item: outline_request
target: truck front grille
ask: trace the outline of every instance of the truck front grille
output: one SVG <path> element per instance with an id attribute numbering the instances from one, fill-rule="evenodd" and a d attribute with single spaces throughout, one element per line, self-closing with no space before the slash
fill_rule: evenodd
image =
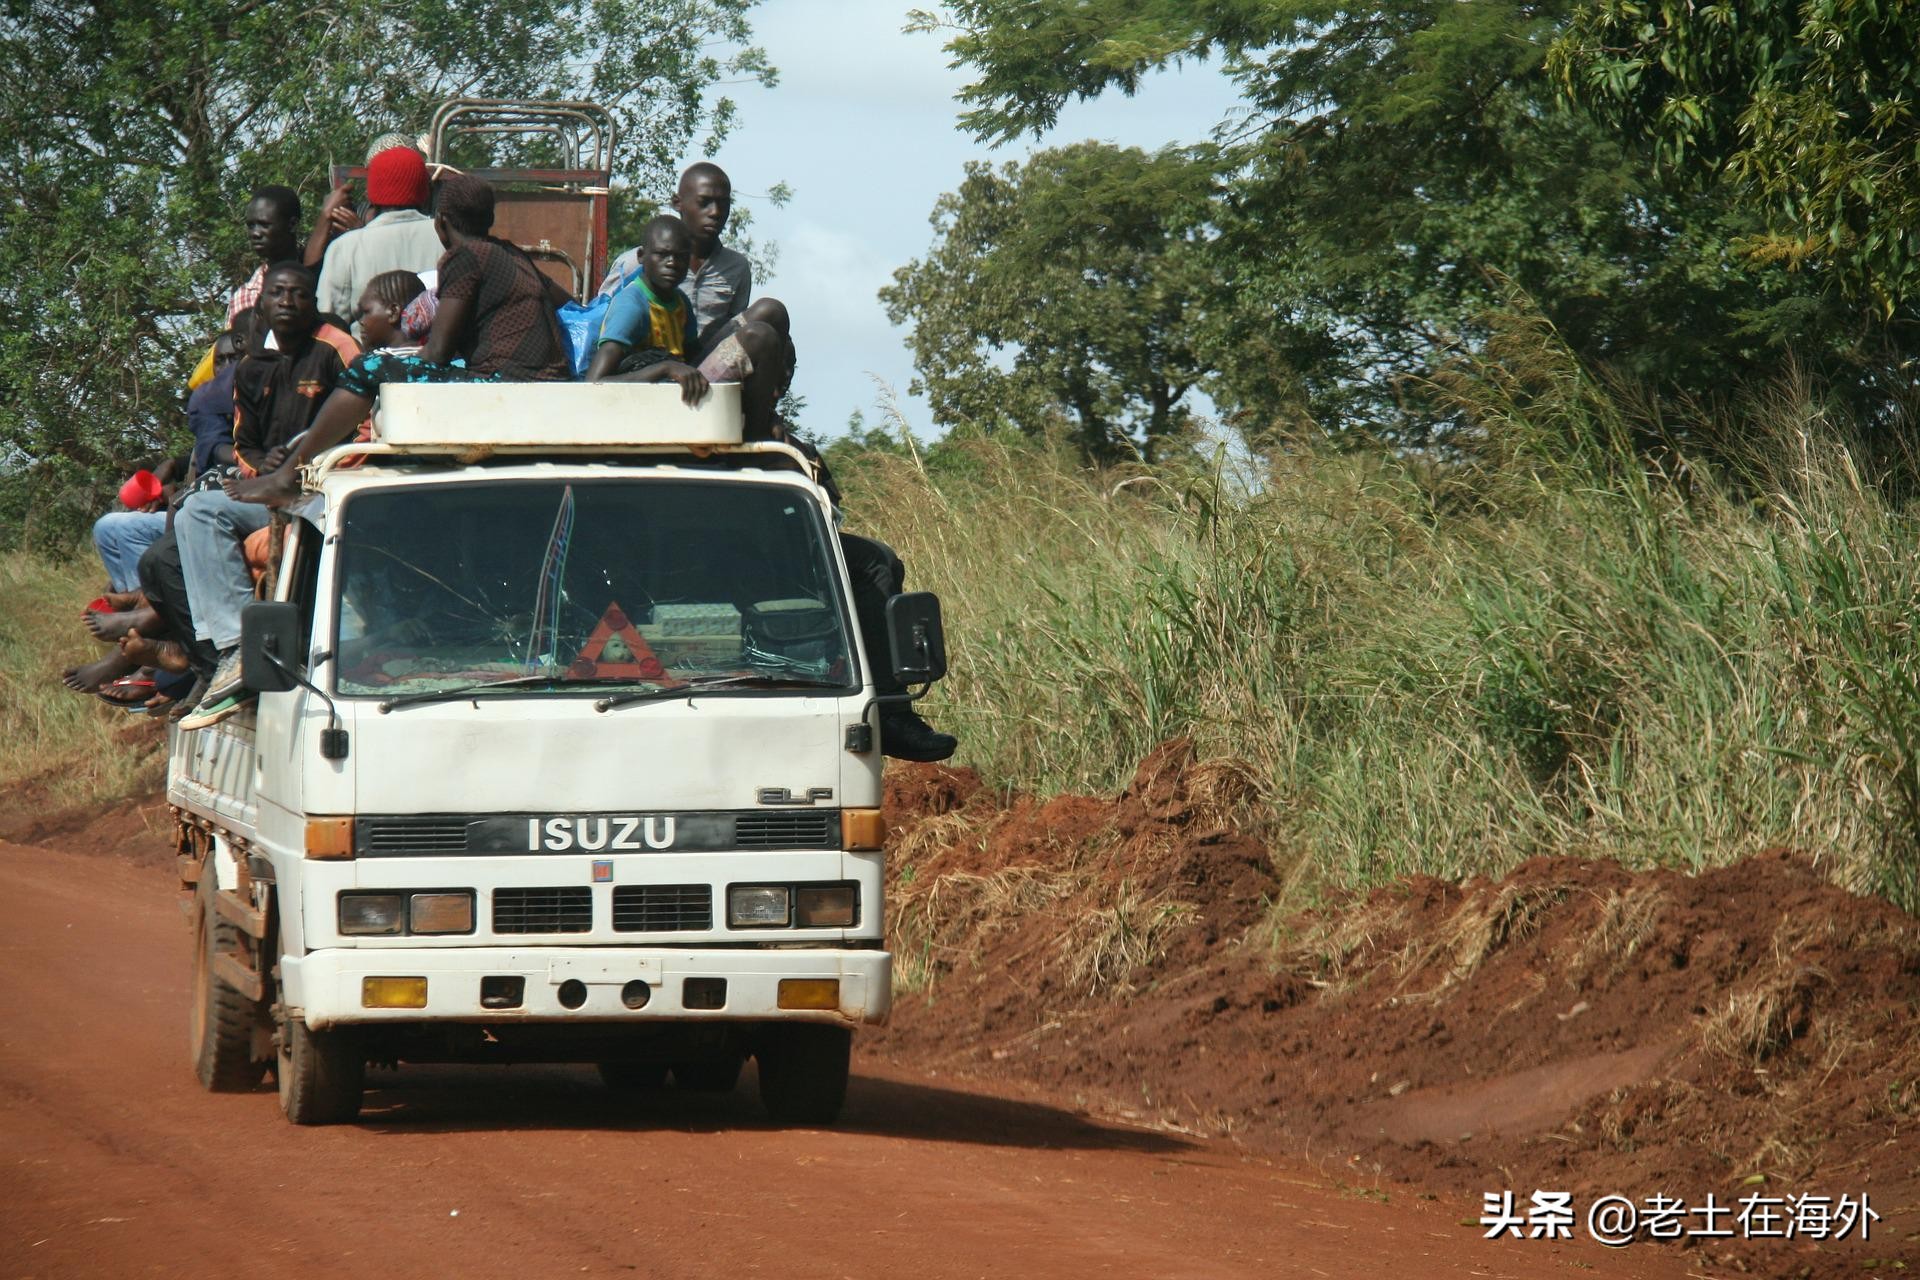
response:
<path id="1" fill-rule="evenodd" d="M 503 934 L 583 933 L 591 930 L 592 920 L 591 890 L 584 886 L 532 888 L 503 888 L 495 890 L 493 896 L 493 932 Z"/>
<path id="2" fill-rule="evenodd" d="M 735 844 L 742 849 L 834 848 L 838 846 L 839 826 L 839 811 L 772 810 L 772 811 L 738 813 L 735 822 Z"/>
<path id="3" fill-rule="evenodd" d="M 683 885 L 616 885 L 613 896 L 613 930 L 623 932 L 705 931 L 712 928 L 711 888 L 702 884 Z"/>

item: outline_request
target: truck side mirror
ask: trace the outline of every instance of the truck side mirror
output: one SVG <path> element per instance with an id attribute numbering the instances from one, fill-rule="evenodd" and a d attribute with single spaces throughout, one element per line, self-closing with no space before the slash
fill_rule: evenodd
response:
<path id="1" fill-rule="evenodd" d="M 243 680 L 248 688 L 257 692 L 281 692 L 293 689 L 298 682 L 291 673 L 268 659 L 272 656 L 290 668 L 298 665 L 300 637 L 298 609 L 293 603 L 256 601 L 245 605 L 241 612 L 241 647 Z"/>
<path id="2" fill-rule="evenodd" d="M 887 600 L 885 613 L 892 658 L 892 673 L 898 684 L 931 684 L 946 675 L 947 667 L 940 603 L 936 595 L 926 592 L 894 594 Z"/>

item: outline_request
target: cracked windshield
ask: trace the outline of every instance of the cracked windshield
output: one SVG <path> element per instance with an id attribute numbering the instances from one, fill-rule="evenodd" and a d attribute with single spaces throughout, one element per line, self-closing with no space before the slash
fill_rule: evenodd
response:
<path id="1" fill-rule="evenodd" d="M 344 507 L 337 691 L 347 695 L 439 690 L 546 675 L 555 682 L 671 688 L 681 683 L 759 677 L 841 685 L 852 682 L 850 651 L 825 547 L 823 520 L 801 495 L 784 487 L 678 481 L 453 485 L 355 496 Z"/>

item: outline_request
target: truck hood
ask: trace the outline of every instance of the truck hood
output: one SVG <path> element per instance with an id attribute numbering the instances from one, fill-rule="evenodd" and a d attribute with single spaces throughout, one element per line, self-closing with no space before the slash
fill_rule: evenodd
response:
<path id="1" fill-rule="evenodd" d="M 878 805 L 878 756 L 854 756 L 844 749 L 847 726 L 859 723 L 864 697 L 708 696 L 632 704 L 598 713 L 591 697 L 519 697 L 400 706 L 383 715 L 371 701 L 353 703 L 351 758 L 355 812 L 363 814 L 528 812 L 546 813 L 744 809 L 758 806 L 762 789 L 783 789 L 833 807 Z"/>

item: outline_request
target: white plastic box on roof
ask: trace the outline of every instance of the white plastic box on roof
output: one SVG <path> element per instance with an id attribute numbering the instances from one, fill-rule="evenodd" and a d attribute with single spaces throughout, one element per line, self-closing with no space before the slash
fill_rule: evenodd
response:
<path id="1" fill-rule="evenodd" d="M 617 447 L 739 444 L 743 438 L 740 384 L 714 384 L 696 406 L 682 404 L 680 387 L 669 381 L 654 383 L 470 383 L 386 385 L 380 389 L 374 417 L 374 439 L 401 450 L 442 451 L 474 446 L 544 448 Z"/>

